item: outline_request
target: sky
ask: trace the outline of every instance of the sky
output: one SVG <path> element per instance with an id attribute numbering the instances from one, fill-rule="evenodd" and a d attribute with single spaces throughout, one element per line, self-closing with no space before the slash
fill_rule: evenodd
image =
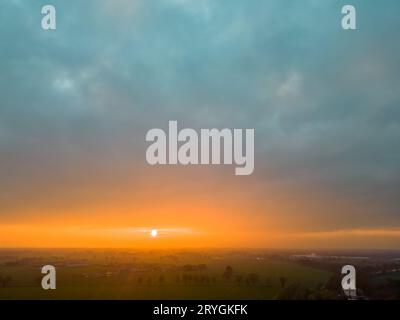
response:
<path id="1" fill-rule="evenodd" d="M 400 242 L 400 43 L 398 39 L 400 3 L 396 0 L 370 1 L 270 0 L 135 0 L 39 1 L 8 0 L 0 2 L 0 247 L 205 247 L 399 248 Z M 146 163 L 146 132 L 153 128 L 167 129 L 169 120 L 177 120 L 179 128 L 255 128 L 255 170 L 251 176 L 234 176 L 232 166 L 151 166 Z M 341 6 L 350 3 L 357 8 L 357 31 L 344 31 L 341 27 Z M 41 7 L 52 3 L 57 9 L 57 30 L 45 31 L 41 28 Z M 160 230 L 157 239 L 149 236 L 151 229 Z"/>

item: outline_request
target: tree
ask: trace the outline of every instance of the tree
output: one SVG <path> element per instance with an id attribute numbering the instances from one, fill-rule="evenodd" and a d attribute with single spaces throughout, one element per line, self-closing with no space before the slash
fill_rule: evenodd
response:
<path id="1" fill-rule="evenodd" d="M 312 292 L 310 289 L 298 283 L 294 283 L 281 290 L 277 297 L 278 300 L 308 300 L 310 295 Z M 282 283 L 280 284 L 284 283 L 286 282 L 280 282 Z M 282 279 L 283 277 L 279 278 Z"/>
<path id="2" fill-rule="evenodd" d="M 343 296 L 343 290 L 341 286 L 341 277 L 339 273 L 335 273 L 334 275 L 330 277 L 330 278 L 325 285 L 325 288 L 330 291 L 334 293 L 337 296 Z"/>
<path id="3" fill-rule="evenodd" d="M 4 276 L 6 277 L 0 276 L 0 283 L 2 287 L 7 287 L 12 280 L 12 277 L 10 276 Z"/>
<path id="4" fill-rule="evenodd" d="M 233 273 L 233 269 L 232 267 L 228 265 L 225 269 L 224 274 L 223 272 L 223 277 L 228 280 L 231 279 Z"/>
<path id="5" fill-rule="evenodd" d="M 247 275 L 246 280 L 246 284 L 250 286 L 254 286 L 258 284 L 260 280 L 260 278 L 258 274 L 254 273 L 251 273 Z"/>
<path id="6" fill-rule="evenodd" d="M 279 300 L 332 300 L 336 298 L 335 294 L 327 289 L 323 286 L 319 285 L 311 288 L 307 287 L 302 284 L 298 283 L 294 283 L 287 286 L 280 291 L 276 298 Z"/>
<path id="7" fill-rule="evenodd" d="M 237 275 L 236 278 L 236 282 L 239 284 L 237 285 L 241 285 L 243 281 L 243 275 Z"/>

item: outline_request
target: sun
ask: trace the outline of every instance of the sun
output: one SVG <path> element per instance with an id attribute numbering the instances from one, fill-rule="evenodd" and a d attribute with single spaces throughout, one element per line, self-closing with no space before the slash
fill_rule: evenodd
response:
<path id="1" fill-rule="evenodd" d="M 151 237 L 153 237 L 153 238 L 157 237 L 158 233 L 159 232 L 155 229 L 152 229 L 150 233 Z"/>

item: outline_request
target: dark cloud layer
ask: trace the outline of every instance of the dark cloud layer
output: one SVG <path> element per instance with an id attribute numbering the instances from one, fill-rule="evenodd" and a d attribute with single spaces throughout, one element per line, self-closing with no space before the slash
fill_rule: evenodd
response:
<path id="1" fill-rule="evenodd" d="M 201 128 L 215 127 L 256 128 L 256 171 L 251 178 L 257 191 L 270 184 L 321 190 L 355 202 L 361 208 L 372 211 L 370 224 L 399 223 L 400 157 L 400 44 L 398 40 L 400 2 L 393 0 L 376 2 L 352 1 L 358 8 L 358 31 L 345 32 L 340 27 L 340 11 L 343 1 L 255 1 L 190 0 L 130 1 L 52 1 L 57 8 L 58 26 L 55 32 L 44 32 L 40 27 L 42 1 L 11 0 L 0 3 L 0 199 L 5 209 L 0 215 L 11 217 L 16 203 L 24 197 L 33 202 L 47 197 L 38 190 L 44 184 L 66 188 L 86 176 L 86 184 L 100 186 L 112 180 L 117 185 L 128 169 L 132 176 L 140 175 L 144 162 L 146 130 L 156 127 L 166 127 L 168 120 L 177 119 L 182 126 Z"/>

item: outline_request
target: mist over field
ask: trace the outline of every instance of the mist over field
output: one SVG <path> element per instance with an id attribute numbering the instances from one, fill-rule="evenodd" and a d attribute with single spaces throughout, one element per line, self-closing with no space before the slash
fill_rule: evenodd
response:
<path id="1" fill-rule="evenodd" d="M 233 249 L 161 250 L 103 249 L 9 249 L 0 251 L 0 299 L 168 299 L 264 299 L 318 299 L 346 299 L 340 285 L 342 265 L 351 264 L 357 267 L 357 279 L 359 294 L 369 299 L 400 299 L 400 251 L 368 251 L 364 250 L 352 251 L 346 250 L 307 252 L 295 250 L 287 251 L 252 249 L 241 250 Z M 40 269 L 48 263 L 56 267 L 57 285 L 56 290 L 43 290 L 41 283 L 43 276 Z"/>

